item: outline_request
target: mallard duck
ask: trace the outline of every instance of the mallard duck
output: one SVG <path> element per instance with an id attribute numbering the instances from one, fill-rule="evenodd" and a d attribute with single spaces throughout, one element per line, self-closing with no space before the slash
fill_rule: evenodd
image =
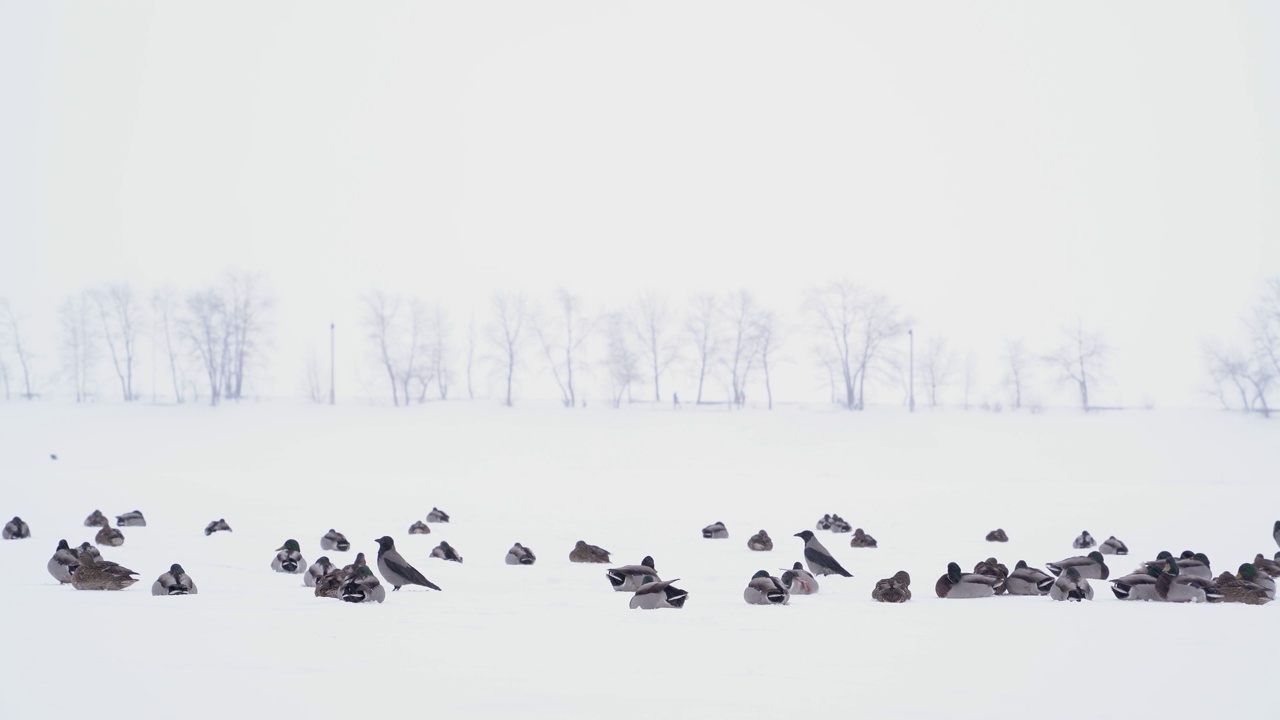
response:
<path id="1" fill-rule="evenodd" d="M 851 524 L 836 514 L 831 515 L 831 524 L 830 531 L 837 534 L 850 532 L 852 528 Z"/>
<path id="2" fill-rule="evenodd" d="M 1156 581 L 1162 573 L 1159 568 L 1152 567 L 1123 577 L 1110 580 L 1112 584 L 1112 590 L 1117 599 L 1123 600 L 1162 601 L 1156 590 Z"/>
<path id="3" fill-rule="evenodd" d="M 985 560 L 979 562 L 975 564 L 974 573 L 988 576 L 996 579 L 997 583 L 992 586 L 994 593 L 998 595 L 1006 593 L 1006 583 L 1009 573 L 1007 566 L 1001 563 L 994 557 L 990 557 Z"/>
<path id="4" fill-rule="evenodd" d="M 1082 578 L 1106 580 L 1109 575 L 1109 569 L 1105 563 L 1105 559 L 1100 552 L 1094 551 L 1085 556 L 1075 556 L 1053 563 L 1047 563 L 1046 567 L 1056 576 L 1060 576 L 1067 567 L 1076 567 Z"/>
<path id="5" fill-rule="evenodd" d="M 78 557 L 80 553 L 88 552 L 97 558 L 101 558 L 101 554 L 97 547 L 86 541 L 81 543 L 77 548 L 72 548 L 74 554 Z"/>
<path id="6" fill-rule="evenodd" d="M 679 609 L 684 606 L 688 593 L 671 585 L 680 578 L 666 581 L 651 581 L 637 589 L 629 604 L 630 609 Z"/>
<path id="7" fill-rule="evenodd" d="M 878 602 L 895 603 L 902 603 L 910 600 L 912 596 L 909 588 L 910 582 L 910 575 L 905 571 L 897 571 L 892 577 L 878 580 L 871 594 L 872 599 Z"/>
<path id="8" fill-rule="evenodd" d="M 505 564 L 512 565 L 533 565 L 536 561 L 536 557 L 532 551 L 517 542 L 512 547 L 508 552 L 505 558 Z"/>
<path id="9" fill-rule="evenodd" d="M 99 510 L 95 509 L 91 514 L 87 516 L 84 522 L 84 526 L 89 527 L 98 527 L 105 526 L 108 521 L 105 515 Z"/>
<path id="10" fill-rule="evenodd" d="M 804 547 L 803 556 L 810 571 L 815 575 L 840 575 L 846 577 L 853 577 L 851 573 L 845 570 L 842 566 L 820 542 L 812 531 L 805 530 L 793 535 L 804 540 Z"/>
<path id="11" fill-rule="evenodd" d="M 804 568 L 801 562 L 796 562 L 791 569 L 783 571 L 780 577 L 781 582 L 791 595 L 810 595 L 819 592 L 819 584 L 814 575 Z"/>
<path id="12" fill-rule="evenodd" d="M 1215 579 L 1215 583 L 1222 594 L 1224 602 L 1257 605 L 1266 604 L 1274 598 L 1261 586 L 1225 571 Z"/>
<path id="13" fill-rule="evenodd" d="M 346 602 L 354 603 L 373 602 L 382 603 L 386 597 L 386 591 L 368 566 L 362 566 L 355 575 L 347 580 L 341 587 L 341 599 Z"/>
<path id="14" fill-rule="evenodd" d="M 1239 568 L 1238 572 L 1235 577 L 1242 581 L 1251 583 L 1260 586 L 1266 591 L 1269 598 L 1274 600 L 1276 596 L 1276 584 L 1274 579 L 1268 574 L 1263 572 L 1259 572 L 1255 565 L 1248 563 L 1244 563 Z"/>
<path id="15" fill-rule="evenodd" d="M 431 557 L 459 563 L 463 563 L 463 558 L 457 553 L 456 549 L 451 546 L 446 541 L 442 541 L 437 547 L 432 550 Z"/>
<path id="16" fill-rule="evenodd" d="M 1156 592 L 1160 599 L 1169 602 L 1219 602 L 1223 600 L 1222 592 L 1210 578 L 1194 577 L 1181 574 L 1181 567 L 1172 560 L 1166 562 L 1161 575 L 1156 580 Z"/>
<path id="17" fill-rule="evenodd" d="M 216 532 L 231 532 L 232 530 L 225 520 L 226 519 L 219 519 L 209 523 L 204 530 L 206 536 L 209 536 Z"/>
<path id="18" fill-rule="evenodd" d="M 585 563 L 606 563 L 610 562 L 610 552 L 600 547 L 588 544 L 581 540 L 579 540 L 569 555 L 570 562 Z"/>
<path id="19" fill-rule="evenodd" d="M 1079 570 L 1075 567 L 1068 567 L 1055 581 L 1049 593 L 1050 598 L 1057 601 L 1073 601 L 1092 600 L 1094 595 L 1093 589 L 1086 578 L 1081 577 Z"/>
<path id="20" fill-rule="evenodd" d="M 853 532 L 850 543 L 850 547 L 857 548 L 877 548 L 877 542 L 875 538 L 865 533 L 862 528 L 856 528 Z"/>
<path id="21" fill-rule="evenodd" d="M 771 576 L 763 569 L 754 574 L 744 591 L 744 599 L 748 604 L 767 605 L 785 605 L 789 603 L 790 594 L 779 578 Z"/>
<path id="22" fill-rule="evenodd" d="M 1102 554 L 1127 555 L 1129 551 L 1125 544 L 1114 536 L 1111 536 L 1100 545 L 1099 550 Z"/>
<path id="23" fill-rule="evenodd" d="M 989 597 L 995 595 L 994 586 L 1000 581 L 996 578 L 980 574 L 964 574 L 957 563 L 951 561 L 947 568 L 947 573 L 941 576 L 935 584 L 935 592 L 939 598 L 950 599 L 965 599 Z"/>
<path id="24" fill-rule="evenodd" d="M 832 519 L 830 514 L 824 514 L 815 525 L 815 529 L 821 531 L 829 531 L 831 528 L 831 521 Z"/>
<path id="25" fill-rule="evenodd" d="M 1029 567 L 1024 560 L 1019 560 L 1016 564 L 1014 569 L 1005 580 L 1005 587 L 1008 594 L 1022 596 L 1047 594 L 1054 583 L 1054 578 L 1038 568 Z"/>
<path id="26" fill-rule="evenodd" d="M 989 542 L 1008 542 L 1009 538 L 1003 529 L 998 528 L 990 532 L 986 536 L 986 540 Z"/>
<path id="27" fill-rule="evenodd" d="M 426 519 L 427 523 L 446 523 L 450 522 L 450 518 L 448 514 L 438 508 L 434 507 L 431 512 L 427 514 Z"/>
<path id="28" fill-rule="evenodd" d="M 122 590 L 137 582 L 136 573 L 116 563 L 106 561 L 86 552 L 78 555 L 77 559 L 79 564 L 72 576 L 71 585 L 78 590 Z"/>
<path id="29" fill-rule="evenodd" d="M 335 550 L 339 552 L 345 552 L 350 550 L 350 543 L 344 535 L 331 527 L 328 532 L 322 537 L 320 543 L 322 550 L 330 551 Z"/>
<path id="30" fill-rule="evenodd" d="M 1265 573 L 1273 578 L 1280 577 L 1280 563 L 1275 560 L 1268 559 L 1260 553 L 1258 553 L 1252 563 L 1258 571 Z M 1277 560 L 1280 560 L 1280 551 L 1277 554 Z"/>
<path id="31" fill-rule="evenodd" d="M 336 570 L 317 579 L 314 590 L 314 595 L 318 597 L 336 599 L 341 599 L 342 595 L 342 588 L 350 576 L 341 570 Z M 369 569 L 365 565 L 364 569 Z"/>
<path id="32" fill-rule="evenodd" d="M 197 594 L 198 590 L 193 580 L 185 572 L 181 565 L 174 563 L 169 571 L 159 576 L 152 587 L 152 596 L 169 595 L 180 595 Z"/>
<path id="33" fill-rule="evenodd" d="M 725 539 L 729 536 L 726 526 L 721 522 L 716 522 L 702 529 L 702 536 L 706 539 Z"/>
<path id="34" fill-rule="evenodd" d="M 427 524 L 420 520 L 415 522 L 408 528 L 408 534 L 413 535 L 430 534 L 431 530 Z"/>
<path id="35" fill-rule="evenodd" d="M 748 539 L 747 546 L 751 551 L 772 551 L 773 547 L 773 542 L 765 530 L 761 529 L 757 534 L 753 535 Z"/>
<path id="36" fill-rule="evenodd" d="M 47 569 L 54 579 L 63 584 L 71 583 L 73 574 L 79 563 L 76 554 L 69 546 L 66 540 L 61 539 L 54 554 L 47 563 Z"/>
<path id="37" fill-rule="evenodd" d="M 342 567 L 341 571 L 343 575 L 348 577 L 354 575 L 360 567 L 368 566 L 364 553 L 360 551 L 352 563 Z"/>
<path id="38" fill-rule="evenodd" d="M 104 517 L 104 523 L 95 536 L 95 543 L 98 545 L 104 545 L 112 547 L 118 547 L 124 544 L 125 538 L 123 533 L 118 529 L 110 527 Z"/>
<path id="39" fill-rule="evenodd" d="M 1202 553 L 1194 553 L 1188 550 L 1179 558 L 1168 557 L 1160 561 L 1144 563 L 1144 568 L 1155 567 L 1161 568 L 1170 563 L 1175 563 L 1179 570 L 1178 576 L 1202 578 L 1209 581 L 1213 577 L 1207 556 Z"/>
<path id="40" fill-rule="evenodd" d="M 1096 542 L 1089 532 L 1085 530 L 1073 540 L 1072 547 L 1075 549 L 1084 549 L 1096 546 Z"/>
<path id="41" fill-rule="evenodd" d="M 418 585 L 439 591 L 442 589 L 430 581 L 399 554 L 394 545 L 394 540 L 388 536 L 384 536 L 375 540 L 379 545 L 377 564 L 379 571 L 387 582 L 393 586 L 393 592 L 406 585 Z"/>
<path id="42" fill-rule="evenodd" d="M 648 583 L 662 580 L 656 572 L 653 557 L 645 556 L 639 565 L 629 565 L 607 570 L 606 576 L 615 591 L 635 592 Z"/>
<path id="43" fill-rule="evenodd" d="M 333 564 L 327 556 L 321 556 L 307 568 L 307 572 L 304 576 L 304 582 L 307 587 L 315 587 L 318 581 L 325 576 L 340 570 L 337 566 Z"/>
<path id="44" fill-rule="evenodd" d="M 117 527 L 143 527 L 147 525 L 146 521 L 142 513 L 138 510 L 134 510 L 117 516 Z"/>
<path id="45" fill-rule="evenodd" d="M 5 540 L 18 539 L 25 539 L 30 537 L 30 529 L 27 523 L 17 516 L 14 516 L 12 520 L 5 524 L 0 534 Z"/>
<path id="46" fill-rule="evenodd" d="M 272 569 L 278 572 L 294 574 L 305 572 L 307 566 L 301 553 L 299 543 L 294 539 L 288 539 L 281 547 L 277 548 L 277 552 L 271 564 Z"/>

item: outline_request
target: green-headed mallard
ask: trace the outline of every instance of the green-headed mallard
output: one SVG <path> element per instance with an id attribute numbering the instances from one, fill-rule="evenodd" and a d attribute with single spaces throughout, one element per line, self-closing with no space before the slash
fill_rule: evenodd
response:
<path id="1" fill-rule="evenodd" d="M 1165 562 L 1162 574 L 1156 581 L 1156 592 L 1160 599 L 1169 602 L 1220 602 L 1224 597 L 1212 579 L 1183 575 L 1180 567 L 1173 559 Z"/>
<path id="2" fill-rule="evenodd" d="M 408 530 L 408 534 L 413 535 L 419 535 L 430 534 L 431 531 L 429 526 L 424 521 L 419 520 L 410 525 Z"/>
<path id="3" fill-rule="evenodd" d="M 209 523 L 204 530 L 206 536 L 209 536 L 216 532 L 231 532 L 232 530 L 225 520 L 226 519 L 219 519 Z"/>
<path id="4" fill-rule="evenodd" d="M 892 577 L 878 580 L 871 594 L 872 599 L 878 602 L 893 603 L 902 603 L 910 600 L 912 596 L 909 588 L 910 582 L 910 575 L 905 571 L 897 571 Z"/>
<path id="5" fill-rule="evenodd" d="M 105 526 L 107 519 L 105 515 L 100 510 L 95 509 L 91 514 L 87 516 L 84 522 L 84 526 L 89 527 L 98 527 Z"/>
<path id="6" fill-rule="evenodd" d="M 629 565 L 607 570 L 606 575 L 614 591 L 635 592 L 648 583 L 662 580 L 656 571 L 652 556 L 645 556 L 639 565 Z"/>
<path id="7" fill-rule="evenodd" d="M 1120 578 L 1111 579 L 1113 593 L 1120 600 L 1162 601 L 1156 590 L 1156 582 L 1162 572 L 1159 568 L 1151 567 Z"/>
<path id="8" fill-rule="evenodd" d="M 805 595 L 816 594 L 819 590 L 819 584 L 815 576 L 803 567 L 802 563 L 796 562 L 791 569 L 783 571 L 779 577 L 783 585 L 791 595 Z"/>
<path id="9" fill-rule="evenodd" d="M 997 582 L 993 587 L 994 593 L 998 595 L 1006 593 L 1006 583 L 1009 573 L 1007 566 L 999 562 L 995 557 L 990 557 L 985 560 L 977 562 L 975 565 L 973 573 L 984 575 L 995 578 Z"/>
<path id="10" fill-rule="evenodd" d="M 812 531 L 804 530 L 794 535 L 804 542 L 803 556 L 810 571 L 815 575 L 838 575 L 846 577 L 853 577 L 853 575 L 843 567 L 816 537 Z"/>
<path id="11" fill-rule="evenodd" d="M 765 605 L 785 605 L 789 603 L 790 594 L 784 586 L 779 578 L 771 576 L 763 569 L 754 574 L 744 591 L 744 599 L 748 604 Z"/>
<path id="12" fill-rule="evenodd" d="M 431 557 L 459 563 L 464 562 L 462 557 L 447 541 L 443 541 L 431 551 Z"/>
<path id="13" fill-rule="evenodd" d="M 773 542 L 765 530 L 761 529 L 757 534 L 753 535 L 748 539 L 747 546 L 751 551 L 772 551 L 773 547 Z"/>
<path id="14" fill-rule="evenodd" d="M 307 569 L 304 579 L 305 585 L 309 587 L 315 587 L 318 580 L 324 576 L 339 570 L 339 568 L 333 564 L 327 556 L 321 556 L 312 564 Z"/>
<path id="15" fill-rule="evenodd" d="M 363 552 L 359 552 L 352 564 L 344 566 L 341 570 L 344 576 L 352 576 L 357 572 L 359 567 L 367 566 L 367 562 Z"/>
<path id="16" fill-rule="evenodd" d="M 952 599 L 965 599 L 989 597 L 995 595 L 994 586 L 1001 580 L 987 575 L 963 573 L 959 565 L 952 561 L 947 567 L 947 573 L 941 576 L 935 584 L 935 592 L 939 598 Z"/>
<path id="17" fill-rule="evenodd" d="M 398 591 L 403 585 L 415 585 L 427 587 L 438 591 L 442 589 L 428 580 L 423 574 L 411 565 L 396 551 L 393 539 L 387 535 L 377 539 L 379 550 L 377 558 L 377 566 L 384 579 L 393 586 L 393 591 Z"/>
<path id="18" fill-rule="evenodd" d="M 1100 545 L 1099 550 L 1104 555 L 1112 554 L 1117 555 L 1128 555 L 1128 550 L 1127 545 L 1112 535 Z"/>
<path id="19" fill-rule="evenodd" d="M 986 541 L 991 542 L 1008 542 L 1009 539 L 1004 529 L 998 528 L 986 534 Z"/>
<path id="20" fill-rule="evenodd" d="M 117 516 L 117 527 L 145 527 L 147 524 L 143 514 L 138 510 L 134 510 Z"/>
<path id="21" fill-rule="evenodd" d="M 706 539 L 727 539 L 729 536 L 726 526 L 721 522 L 718 521 L 702 529 L 702 536 Z"/>
<path id="22" fill-rule="evenodd" d="M 18 539 L 25 539 L 30 537 L 30 529 L 27 523 L 17 516 L 14 516 L 12 520 L 5 524 L 0 534 L 5 540 Z"/>
<path id="23" fill-rule="evenodd" d="M 1222 595 L 1224 602 L 1257 605 L 1266 604 L 1274 598 L 1269 595 L 1265 588 L 1252 582 L 1250 582 L 1225 571 L 1214 581 Z"/>
<path id="24" fill-rule="evenodd" d="M 426 519 L 427 523 L 446 523 L 450 522 L 450 518 L 448 514 L 438 508 L 433 506 L 432 511 L 427 514 Z"/>
<path id="25" fill-rule="evenodd" d="M 124 544 L 125 539 L 123 533 L 118 529 L 110 527 L 104 517 L 104 523 L 95 536 L 95 543 L 98 545 L 104 545 L 112 547 L 118 547 Z"/>
<path id="26" fill-rule="evenodd" d="M 1244 563 L 1239 568 L 1236 578 L 1245 582 L 1249 582 L 1262 587 L 1267 593 L 1269 598 L 1274 600 L 1276 595 L 1276 585 L 1275 581 L 1269 574 L 1259 571 L 1256 566 L 1250 563 Z"/>
<path id="27" fill-rule="evenodd" d="M 516 542 L 508 552 L 504 560 L 505 564 L 510 565 L 533 565 L 536 561 L 536 556 L 531 550 L 523 546 L 520 542 Z"/>
<path id="28" fill-rule="evenodd" d="M 350 547 L 350 543 L 344 535 L 331 527 L 328 532 L 322 537 L 320 543 L 322 550 L 344 552 L 349 551 Z"/>
<path id="29" fill-rule="evenodd" d="M 579 540 L 569 554 L 569 561 L 579 563 L 606 563 L 610 562 L 609 556 L 612 554 L 603 548 L 585 543 L 585 541 Z"/>
<path id="30" fill-rule="evenodd" d="M 878 546 L 875 538 L 865 533 L 862 528 L 856 528 L 853 532 L 850 543 L 850 547 L 857 548 L 877 548 Z"/>
<path id="31" fill-rule="evenodd" d="M 277 548 L 277 553 L 271 563 L 272 569 L 278 572 L 294 574 L 305 572 L 307 566 L 301 553 L 299 543 L 294 539 L 288 539 L 281 547 Z"/>
<path id="32" fill-rule="evenodd" d="M 1018 595 L 1022 596 L 1035 595 L 1047 595 L 1054 582 L 1054 578 L 1038 568 L 1032 568 L 1023 560 L 1019 560 L 1016 564 L 1014 569 L 1005 580 L 1005 588 L 1009 595 Z"/>
<path id="33" fill-rule="evenodd" d="M 78 590 L 122 590 L 137 582 L 136 573 L 116 563 L 103 560 L 87 552 L 78 555 L 79 565 L 72 574 L 72 586 Z"/>
<path id="34" fill-rule="evenodd" d="M 371 568 L 363 566 L 341 586 L 341 599 L 346 602 L 355 603 L 374 602 L 381 603 L 387 598 L 385 589 L 374 575 Z"/>
<path id="35" fill-rule="evenodd" d="M 1075 567 L 1067 567 L 1056 580 L 1050 590 L 1049 595 L 1052 600 L 1059 601 L 1073 601 L 1092 600 L 1094 595 L 1093 589 L 1086 578 L 1081 577 L 1079 570 Z"/>
<path id="36" fill-rule="evenodd" d="M 58 582 L 64 584 L 71 583 L 73 572 L 79 564 L 76 553 L 70 548 L 66 540 L 61 539 L 53 555 L 47 564 L 48 571 Z"/>
<path id="37" fill-rule="evenodd" d="M 187 575 L 180 564 L 171 564 L 169 571 L 160 575 L 152 587 L 152 596 L 171 595 L 193 595 L 198 593 L 197 587 L 191 577 Z"/>
<path id="38" fill-rule="evenodd" d="M 631 609 L 679 609 L 683 607 L 688 595 L 687 591 L 674 587 L 672 583 L 677 582 L 679 578 L 666 581 L 652 581 L 638 588 L 628 604 Z"/>
<path id="39" fill-rule="evenodd" d="M 1076 567 L 1082 578 L 1106 580 L 1109 575 L 1109 569 L 1106 564 L 1103 556 L 1100 552 L 1094 551 L 1085 556 L 1075 556 L 1056 562 L 1046 564 L 1052 574 L 1059 576 L 1067 567 Z"/>

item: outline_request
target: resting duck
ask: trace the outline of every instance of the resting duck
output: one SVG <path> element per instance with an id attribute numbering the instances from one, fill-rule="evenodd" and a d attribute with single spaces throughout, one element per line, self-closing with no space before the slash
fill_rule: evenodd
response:
<path id="1" fill-rule="evenodd" d="M 344 552 L 349 551 L 350 544 L 346 537 L 341 533 L 330 527 L 328 532 L 322 537 L 320 543 L 322 550 Z"/>
<path id="2" fill-rule="evenodd" d="M 1172 560 L 1166 562 L 1161 575 L 1156 580 L 1156 593 L 1160 599 L 1169 602 L 1219 602 L 1224 599 L 1221 591 L 1211 579 L 1183 575 L 1178 564 Z"/>
<path id="3" fill-rule="evenodd" d="M 84 521 L 84 526 L 89 527 L 98 527 L 102 526 L 107 522 L 107 518 L 102 514 L 100 510 L 95 509 Z"/>
<path id="4" fill-rule="evenodd" d="M 1017 595 L 1022 596 L 1047 594 L 1054 583 L 1054 578 L 1047 573 L 1036 568 L 1029 567 L 1024 560 L 1019 560 L 1016 564 L 1014 569 L 1005 580 L 1005 588 L 1009 595 Z"/>
<path id="5" fill-rule="evenodd" d="M 747 546 L 751 551 L 772 551 L 773 547 L 773 542 L 765 530 L 761 529 L 757 534 L 753 535 L 748 539 Z"/>
<path id="6" fill-rule="evenodd" d="M 427 524 L 420 520 L 415 522 L 408 528 L 408 534 L 413 535 L 430 534 L 431 530 Z"/>
<path id="7" fill-rule="evenodd" d="M 174 563 L 169 571 L 161 575 L 152 586 L 152 596 L 171 595 L 185 595 L 198 593 L 195 583 L 185 572 L 181 565 Z"/>
<path id="8" fill-rule="evenodd" d="M 137 582 L 136 572 L 112 562 L 105 561 L 86 551 L 77 557 L 79 564 L 72 576 L 72 586 L 78 590 L 122 590 Z"/>
<path id="9" fill-rule="evenodd" d="M 606 572 L 606 576 L 615 591 L 622 591 L 633 592 L 637 591 L 646 584 L 661 580 L 655 569 L 654 561 L 651 556 L 645 556 L 639 565 L 630 565 L 610 569 Z"/>
<path id="10" fill-rule="evenodd" d="M 830 531 L 834 533 L 849 533 L 852 529 L 852 525 L 838 515 L 834 514 L 831 516 Z"/>
<path id="11" fill-rule="evenodd" d="M 1076 568 L 1082 578 L 1106 580 L 1109 575 L 1109 569 L 1105 563 L 1105 559 L 1100 552 L 1094 551 L 1085 556 L 1077 556 L 1058 561 L 1054 563 L 1047 563 L 1046 567 L 1056 576 L 1060 576 L 1063 571 L 1070 567 Z"/>
<path id="12" fill-rule="evenodd" d="M 118 529 L 110 527 L 105 518 L 103 518 L 103 525 L 95 536 L 95 543 L 98 545 L 104 545 L 112 547 L 119 547 L 125 542 L 124 534 Z"/>
<path id="13" fill-rule="evenodd" d="M 744 591 L 744 599 L 748 604 L 767 605 L 788 605 L 790 595 L 779 578 L 771 576 L 767 571 L 761 570 L 754 574 Z"/>
<path id="14" fill-rule="evenodd" d="M 225 520 L 226 519 L 218 519 L 208 524 L 205 529 L 205 535 L 209 536 L 216 532 L 231 532 L 232 530 Z"/>
<path id="15" fill-rule="evenodd" d="M 1126 544 L 1119 540 L 1113 535 L 1103 542 L 1099 548 L 1100 552 L 1104 554 L 1127 555 L 1129 551 Z"/>
<path id="16" fill-rule="evenodd" d="M 980 574 L 964 574 L 957 563 L 952 562 L 947 565 L 947 573 L 941 576 L 935 584 L 935 592 L 939 598 L 950 599 L 964 599 L 990 597 L 995 594 L 994 587 L 999 582 L 998 578 Z"/>
<path id="17" fill-rule="evenodd" d="M 73 574 L 79 563 L 75 552 L 71 550 L 66 540 L 61 539 L 53 555 L 47 564 L 48 571 L 58 582 L 64 584 L 71 583 Z"/>
<path id="18" fill-rule="evenodd" d="M 1214 581 L 1222 595 L 1224 602 L 1258 605 L 1266 604 L 1273 599 L 1264 587 L 1248 581 L 1225 571 Z"/>
<path id="19" fill-rule="evenodd" d="M 300 551 L 300 544 L 294 539 L 288 539 L 277 551 L 276 555 L 273 559 L 271 565 L 272 569 L 278 572 L 295 574 L 305 572 L 306 566 L 304 559 Z"/>
<path id="20" fill-rule="evenodd" d="M 147 524 L 143 514 L 138 510 L 134 510 L 117 516 L 117 527 L 145 527 Z"/>
<path id="21" fill-rule="evenodd" d="M 785 570 L 780 577 L 781 582 L 791 595 L 808 595 L 818 593 L 819 585 L 814 575 L 804 568 L 802 562 L 796 562 L 790 570 Z"/>
<path id="22" fill-rule="evenodd" d="M 1096 546 L 1096 542 L 1089 532 L 1085 530 L 1073 540 L 1072 547 L 1075 549 L 1086 549 Z"/>
<path id="23" fill-rule="evenodd" d="M 603 548 L 585 543 L 585 541 L 579 540 L 569 555 L 570 562 L 585 563 L 606 563 L 610 562 L 609 557 L 611 553 Z"/>
<path id="24" fill-rule="evenodd" d="M 374 602 L 381 603 L 387 598 L 385 589 L 374 575 L 371 568 L 363 565 L 355 574 L 342 585 L 341 592 L 341 599 L 346 602 L 355 603 Z"/>
<path id="25" fill-rule="evenodd" d="M 722 522 L 716 522 L 702 529 L 702 534 L 705 539 L 725 539 L 729 537 L 727 529 Z"/>
<path id="26" fill-rule="evenodd" d="M 457 553 L 456 549 L 449 545 L 446 541 L 442 541 L 437 547 L 432 550 L 431 557 L 459 563 L 463 563 L 463 558 Z"/>
<path id="27" fill-rule="evenodd" d="M 902 603 L 910 600 L 912 596 L 909 588 L 910 582 L 910 575 L 905 571 L 897 571 L 892 577 L 878 580 L 871 594 L 872 599 L 878 602 L 895 603 Z"/>
<path id="28" fill-rule="evenodd" d="M 680 609 L 684 606 L 688 593 L 671 585 L 680 578 L 666 581 L 655 581 L 645 584 L 636 591 L 629 603 L 630 609 Z"/>
<path id="29" fill-rule="evenodd" d="M 533 565 L 536 561 L 536 557 L 532 551 L 516 542 L 508 552 L 504 560 L 506 565 Z"/>
<path id="30" fill-rule="evenodd" d="M 429 523 L 446 523 L 450 522 L 450 518 L 448 514 L 438 508 L 433 506 L 432 510 L 426 517 L 426 521 Z"/>
<path id="31" fill-rule="evenodd" d="M 865 533 L 862 528 L 856 528 L 853 533 L 850 543 L 850 547 L 857 548 L 877 548 L 877 543 L 875 538 Z"/>
<path id="32" fill-rule="evenodd" d="M 990 532 L 986 536 L 986 540 L 990 542 L 1008 542 L 1009 538 L 1003 529 L 998 528 Z"/>
<path id="33" fill-rule="evenodd" d="M 5 524 L 0 534 L 5 540 L 18 539 L 25 539 L 30 537 L 30 529 L 27 523 L 17 516 L 14 516 L 12 520 Z"/>
<path id="34" fill-rule="evenodd" d="M 1006 582 L 1009 574 L 1008 567 L 1001 563 L 993 556 L 975 564 L 974 573 L 984 575 L 995 578 L 998 582 L 992 587 L 996 595 L 1006 593 Z"/>
<path id="35" fill-rule="evenodd" d="M 339 571 L 339 568 L 331 562 L 327 556 L 321 556 L 312 564 L 307 569 L 304 579 L 305 585 L 309 587 L 315 587 L 320 579 L 332 573 Z"/>
<path id="36" fill-rule="evenodd" d="M 1050 598 L 1056 601 L 1073 601 L 1092 600 L 1094 595 L 1093 589 L 1086 578 L 1081 577 L 1079 570 L 1074 567 L 1068 567 L 1055 581 L 1049 593 Z"/>

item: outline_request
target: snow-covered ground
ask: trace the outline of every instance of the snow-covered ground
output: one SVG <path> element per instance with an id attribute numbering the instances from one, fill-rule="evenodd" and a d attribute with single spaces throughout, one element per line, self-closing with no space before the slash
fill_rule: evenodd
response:
<path id="1" fill-rule="evenodd" d="M 31 540 L 0 542 L 3 716 L 18 718 L 431 716 L 548 718 L 805 716 L 817 713 L 867 717 L 986 718 L 1020 714 L 1041 718 L 1272 715 L 1277 707 L 1268 692 L 1280 662 L 1277 606 L 1119 603 L 1101 581 L 1093 603 L 1056 603 L 1044 598 L 937 600 L 932 585 L 952 559 L 966 568 L 991 555 L 1011 566 L 1020 558 L 1036 565 L 1073 555 L 1071 539 L 1082 530 L 1126 540 L 1133 554 L 1109 562 L 1121 574 L 1163 549 L 1204 551 L 1218 572 L 1277 549 L 1270 530 L 1280 513 L 1280 424 L 1218 412 L 1160 411 L 1086 415 L 1063 410 L 1037 415 L 877 410 L 852 414 L 823 407 L 755 411 L 517 407 L 462 402 L 405 409 L 264 404 L 219 407 L 90 406 L 0 404 L 0 521 L 20 514 L 33 528 Z M 352 539 L 352 553 L 326 553 L 340 562 L 376 551 L 375 536 L 393 535 L 402 553 L 445 592 L 405 589 L 378 606 L 316 599 L 298 577 L 271 572 L 272 551 L 288 538 L 298 538 L 308 563 L 320 554 L 319 538 L 332 526 Z M 818 534 L 855 578 L 823 578 L 821 592 L 780 607 L 747 606 L 740 593 L 754 570 L 785 568 L 802 556 L 798 533 L 832 511 L 877 537 L 879 550 L 850 549 L 848 535 Z M 124 529 L 126 544 L 103 555 L 139 571 L 142 581 L 122 593 L 81 592 L 55 583 L 44 568 L 58 540 L 93 540 L 82 519 L 96 508 L 111 516 L 140 508 L 150 526 Z M 652 554 L 660 573 L 691 593 L 682 611 L 631 611 L 627 594 L 611 592 L 602 565 L 569 564 L 567 554 L 578 539 L 606 547 L 622 565 Z M 902 568 L 912 573 L 915 600 L 903 605 L 879 605 L 868 598 L 874 581 Z M 197 597 L 152 598 L 149 584 L 175 561 L 200 585 Z M 434 505 L 453 515 L 426 537 L 405 532 Z M 534 567 L 505 566 L 502 558 L 515 540 L 539 554 Z M 440 540 L 448 540 L 466 559 L 462 566 L 427 557 Z M 763 527 L 776 541 L 773 553 L 750 552 L 745 539 Z M 729 540 L 703 540 L 699 530 L 717 519 L 729 526 Z M 222 516 L 235 531 L 204 537 L 204 525 Z M 983 541 L 996 526 L 1009 532 L 1007 545 Z"/>

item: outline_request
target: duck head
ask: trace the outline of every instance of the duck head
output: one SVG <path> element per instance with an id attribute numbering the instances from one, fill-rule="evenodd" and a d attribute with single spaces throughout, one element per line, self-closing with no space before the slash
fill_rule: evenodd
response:
<path id="1" fill-rule="evenodd" d="M 285 551 L 300 552 L 300 544 L 294 539 L 288 539 L 281 547 L 277 548 L 277 551 Z"/>

